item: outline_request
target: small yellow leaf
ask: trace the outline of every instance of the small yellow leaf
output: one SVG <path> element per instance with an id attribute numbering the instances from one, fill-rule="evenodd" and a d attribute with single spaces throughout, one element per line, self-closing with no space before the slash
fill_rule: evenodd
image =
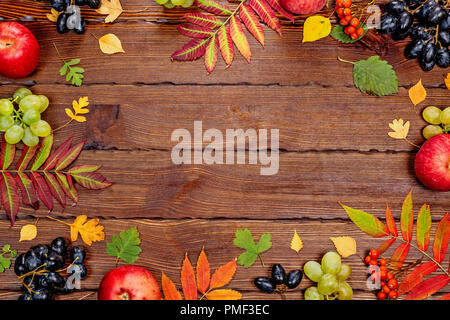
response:
<path id="1" fill-rule="evenodd" d="M 450 91 L 450 74 L 449 72 L 444 80 L 446 86 Z"/>
<path id="2" fill-rule="evenodd" d="M 110 23 L 115 21 L 120 15 L 123 11 L 120 1 L 121 0 L 101 0 L 101 6 L 95 11 L 98 13 L 103 15 L 107 15 L 107 17 L 105 17 L 105 23 Z"/>
<path id="3" fill-rule="evenodd" d="M 78 233 L 81 235 L 82 239 L 86 244 L 90 246 L 93 242 L 98 241 L 102 241 L 106 238 L 103 229 L 105 228 L 99 224 L 99 219 L 95 218 L 87 221 L 87 215 L 80 215 L 75 219 L 73 223 L 69 225 L 71 229 L 71 241 L 73 242 L 78 239 Z"/>
<path id="4" fill-rule="evenodd" d="M 297 252 L 297 253 L 303 248 L 303 244 L 301 239 L 299 235 L 298 235 L 296 230 L 294 230 L 294 234 L 291 241 L 291 249 Z"/>
<path id="5" fill-rule="evenodd" d="M 338 237 L 330 237 L 330 238 L 333 242 L 339 254 L 344 258 L 345 258 L 352 255 L 356 253 L 356 243 L 355 239 L 349 236 L 342 236 Z"/>
<path id="6" fill-rule="evenodd" d="M 49 21 L 56 23 L 59 16 L 62 12 L 63 11 L 59 12 L 53 8 L 51 8 L 51 13 L 47 13 L 46 16 Z"/>
<path id="7" fill-rule="evenodd" d="M 391 138 L 398 139 L 406 139 L 407 136 L 409 131 L 410 126 L 410 122 L 408 120 L 405 124 L 402 118 L 397 120 L 395 118 L 392 123 L 389 123 L 389 127 L 394 131 L 392 132 L 388 132 L 388 134 Z"/>
<path id="8" fill-rule="evenodd" d="M 415 85 L 409 89 L 409 96 L 411 101 L 414 105 L 415 106 L 422 102 L 426 99 L 427 94 L 426 90 L 423 86 L 421 80 L 419 80 L 419 82 Z"/>
<path id="9" fill-rule="evenodd" d="M 329 35 L 331 31 L 331 23 L 329 19 L 325 17 L 318 15 L 314 15 L 316 16 L 311 16 L 306 19 L 304 25 L 303 34 L 303 38 L 302 42 L 312 42 L 320 39 L 325 37 Z"/>
<path id="10" fill-rule="evenodd" d="M 36 225 L 31 224 L 27 224 L 22 227 L 20 233 L 20 237 L 19 241 L 27 241 L 35 239 L 37 235 L 37 229 Z"/>
<path id="11" fill-rule="evenodd" d="M 112 54 L 121 52 L 125 52 L 122 47 L 122 45 L 120 39 L 115 35 L 111 33 L 103 36 L 99 39 L 99 43 L 101 51 L 106 54 Z"/>

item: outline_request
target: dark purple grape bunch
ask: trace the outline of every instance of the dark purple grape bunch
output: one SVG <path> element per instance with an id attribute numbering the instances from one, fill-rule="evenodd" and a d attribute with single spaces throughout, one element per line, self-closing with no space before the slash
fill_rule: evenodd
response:
<path id="1" fill-rule="evenodd" d="M 300 270 L 294 270 L 287 274 L 285 270 L 281 264 L 273 264 L 271 272 L 271 277 L 259 277 L 254 280 L 255 286 L 263 292 L 268 293 L 279 293 L 283 296 L 284 293 L 289 289 L 293 289 L 297 287 L 300 283 L 303 277 L 303 272 Z"/>
<path id="2" fill-rule="evenodd" d="M 82 247 L 74 246 L 69 250 L 66 240 L 62 237 L 58 237 L 52 241 L 50 245 L 39 244 L 30 248 L 28 251 L 17 256 L 14 265 L 14 270 L 21 282 L 23 294 L 19 298 L 19 300 L 53 300 L 56 294 L 66 294 L 72 292 L 76 287 L 76 281 L 85 279 L 87 275 L 87 270 L 84 264 L 86 256 L 86 252 Z M 69 265 L 65 268 L 68 259 Z"/>
<path id="3" fill-rule="evenodd" d="M 57 31 L 62 34 L 69 32 L 71 30 L 78 34 L 82 34 L 85 30 L 86 22 L 81 15 L 80 6 L 88 5 L 91 9 L 98 9 L 101 4 L 101 0 L 50 0 L 50 4 L 56 11 L 60 12 L 56 23 Z"/>
<path id="4" fill-rule="evenodd" d="M 391 34 L 394 40 L 402 40 L 409 37 L 413 40 L 406 46 L 404 54 L 407 59 L 417 59 L 423 71 L 430 71 L 437 65 L 442 68 L 446 68 L 450 66 L 450 53 L 448 47 L 450 44 L 450 18 L 448 6 L 443 1 L 429 0 L 394 0 L 384 5 L 385 14 L 381 18 L 381 22 L 379 32 L 385 34 Z"/>

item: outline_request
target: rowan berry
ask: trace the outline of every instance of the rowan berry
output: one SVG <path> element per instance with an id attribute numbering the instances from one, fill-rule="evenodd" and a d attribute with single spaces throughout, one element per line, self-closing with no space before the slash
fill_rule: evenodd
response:
<path id="1" fill-rule="evenodd" d="M 342 10 L 345 16 L 353 14 L 352 13 L 352 12 L 350 8 L 345 8 Z"/>
<path id="2" fill-rule="evenodd" d="M 382 280 L 386 280 L 387 278 L 387 272 L 385 271 L 380 271 L 380 279 Z"/>
<path id="3" fill-rule="evenodd" d="M 388 279 L 387 286 L 392 290 L 394 290 L 398 288 L 398 283 L 396 279 L 390 279 L 389 281 Z"/>
<path id="4" fill-rule="evenodd" d="M 344 5 L 344 0 L 337 0 L 336 3 L 337 6 L 339 7 L 343 7 Z"/>
<path id="5" fill-rule="evenodd" d="M 380 266 L 379 268 L 380 272 L 383 271 L 385 271 L 387 274 L 388 270 L 386 266 Z"/>
<path id="6" fill-rule="evenodd" d="M 374 266 L 378 265 L 378 262 L 375 260 L 370 260 L 369 265 L 374 265 Z M 353 37 L 351 36 L 355 34 L 353 32 L 350 36 Z"/>
<path id="7" fill-rule="evenodd" d="M 380 260 L 379 258 L 379 262 L 380 266 L 386 266 L 387 264 L 387 263 L 386 259 L 381 258 Z M 358 30 L 361 29 L 364 31 L 362 28 L 358 28 L 356 31 L 358 34 Z"/>
<path id="8" fill-rule="evenodd" d="M 340 8 L 336 10 L 337 15 L 341 18 L 345 16 L 344 11 L 342 8 Z"/>
<path id="9" fill-rule="evenodd" d="M 389 280 L 394 279 L 394 275 L 390 272 L 388 272 L 387 275 L 387 279 Z"/>
<path id="10" fill-rule="evenodd" d="M 366 256 L 364 260 L 366 264 L 369 264 L 370 260 L 371 262 L 371 257 L 370 256 Z"/>
<path id="11" fill-rule="evenodd" d="M 389 287 L 387 285 L 383 284 L 381 286 L 381 290 L 385 293 L 387 294 L 391 291 Z"/>
<path id="12" fill-rule="evenodd" d="M 398 292 L 394 290 L 393 290 L 391 291 L 390 291 L 388 295 L 390 299 L 393 299 L 394 300 L 398 298 Z"/>
<path id="13" fill-rule="evenodd" d="M 356 31 L 354 27 L 350 26 L 349 26 L 345 28 L 344 31 L 345 33 L 349 35 L 355 32 Z"/>
<path id="14" fill-rule="evenodd" d="M 377 297 L 379 300 L 383 300 L 386 299 L 387 296 L 386 293 L 382 292 L 384 291 L 379 291 L 377 295 Z"/>
<path id="15" fill-rule="evenodd" d="M 360 22 L 358 18 L 355 17 L 350 20 L 350 25 L 355 27 L 356 29 L 360 24 Z M 374 259 L 378 258 L 379 255 L 378 250 L 374 249 L 371 250 L 371 255 Z M 372 251 L 374 254 L 374 256 L 372 256 Z M 376 257 L 375 255 L 376 253 Z"/>
<path id="16" fill-rule="evenodd" d="M 352 0 L 343 0 L 342 3 L 345 8 L 350 8 L 352 4 Z"/>
<path id="17" fill-rule="evenodd" d="M 352 33 L 351 35 L 350 33 L 350 37 L 354 40 L 358 39 L 359 37 L 356 33 Z M 376 260 L 372 260 L 375 261 L 375 265 L 379 264 L 378 263 Z"/>
<path id="18" fill-rule="evenodd" d="M 356 33 L 358 36 L 359 37 L 363 36 L 365 34 L 365 30 L 361 27 L 360 26 L 357 30 L 356 28 Z M 386 260 L 384 259 L 380 259 L 380 265 L 383 265 L 383 264 L 381 264 L 381 260 L 385 261 L 384 262 L 384 264 L 385 266 L 386 264 Z"/>
<path id="19" fill-rule="evenodd" d="M 339 25 L 346 26 L 349 24 L 349 21 L 344 18 L 341 18 L 339 23 L 341 24 Z"/>

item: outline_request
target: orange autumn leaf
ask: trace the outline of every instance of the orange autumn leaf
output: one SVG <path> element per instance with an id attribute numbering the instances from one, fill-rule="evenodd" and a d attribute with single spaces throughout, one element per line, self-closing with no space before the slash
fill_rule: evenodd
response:
<path id="1" fill-rule="evenodd" d="M 404 300 L 422 300 L 430 296 L 438 291 L 449 283 L 450 279 L 447 275 L 438 275 L 430 278 L 416 286 L 409 294 L 405 296 Z"/>
<path id="2" fill-rule="evenodd" d="M 232 279 L 235 273 L 237 265 L 236 263 L 236 259 L 218 268 L 211 277 L 210 286 L 209 290 L 222 287 L 229 283 Z"/>
<path id="3" fill-rule="evenodd" d="M 422 102 L 426 99 L 427 94 L 426 90 L 422 84 L 422 82 L 420 79 L 419 82 L 415 85 L 410 88 L 408 92 L 411 101 L 414 105 L 415 106 Z"/>
<path id="4" fill-rule="evenodd" d="M 185 300 L 197 300 L 197 288 L 194 270 L 192 265 L 186 253 L 182 266 L 181 273 L 181 280 L 182 288 Z"/>
<path id="5" fill-rule="evenodd" d="M 164 299 L 167 300 L 182 300 L 182 297 L 180 293 L 176 288 L 176 287 L 172 281 L 162 272 L 162 276 L 161 280 L 162 286 L 162 290 L 164 295 Z"/>
<path id="6" fill-rule="evenodd" d="M 205 297 L 209 300 L 237 300 L 241 299 L 242 295 L 240 292 L 234 290 L 228 289 L 217 289 L 219 290 L 214 290 L 205 294 Z"/>
<path id="7" fill-rule="evenodd" d="M 386 219 L 386 224 L 389 231 L 394 237 L 397 237 L 398 235 L 396 224 L 391 211 L 387 203 L 386 206 L 386 213 L 385 211 Z"/>
<path id="8" fill-rule="evenodd" d="M 196 267 L 197 275 L 197 283 L 198 291 L 203 294 L 207 291 L 209 286 L 210 280 L 210 267 L 209 262 L 205 253 L 203 249 L 202 250 L 198 258 Z"/>

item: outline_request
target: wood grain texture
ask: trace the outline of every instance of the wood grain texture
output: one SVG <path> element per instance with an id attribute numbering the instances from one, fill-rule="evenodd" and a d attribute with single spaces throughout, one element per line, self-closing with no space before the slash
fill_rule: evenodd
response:
<path id="1" fill-rule="evenodd" d="M 143 254 L 135 264 L 149 269 L 153 273 L 159 284 L 162 271 L 173 280 L 177 287 L 181 289 L 180 280 L 181 264 L 186 252 L 195 267 L 198 255 L 204 246 L 212 270 L 240 255 L 244 251 L 232 245 L 235 229 L 249 228 L 256 239 L 268 232 L 272 234 L 273 247 L 262 255 L 264 266 L 258 260 L 250 269 L 239 266 L 233 280 L 227 287 L 242 291 L 245 298 L 281 299 L 279 295 L 266 295 L 258 292 L 252 282 L 255 277 L 268 275 L 272 264 L 281 263 L 287 271 L 298 269 L 309 260 L 319 260 L 324 253 L 335 249 L 329 236 L 349 235 L 358 239 L 358 254 L 342 260 L 352 266 L 352 273 L 349 282 L 355 291 L 355 299 L 372 298 L 374 294 L 366 289 L 367 269 L 360 257 L 364 257 L 368 249 L 379 245 L 383 239 L 375 239 L 361 232 L 352 223 L 329 221 L 325 222 L 294 220 L 288 222 L 284 221 L 236 220 L 207 220 L 161 221 L 144 219 L 134 220 L 107 220 L 99 222 L 104 225 L 107 236 L 105 241 L 110 241 L 111 236 L 126 228 L 136 226 L 141 234 Z M 115 258 L 106 255 L 105 242 L 99 242 L 88 248 L 87 265 L 89 275 L 82 283 L 82 291 L 95 291 L 104 274 L 115 265 Z M 66 226 L 48 219 L 40 219 L 38 223 L 38 236 L 32 243 L 48 243 L 56 236 L 68 237 L 69 231 Z M 21 226 L 27 223 L 34 223 L 34 220 L 27 219 L 18 222 L 11 230 L 6 222 L 0 223 L 0 243 L 8 242 L 21 253 L 29 248 L 30 242 L 17 242 Z M 2 276 L 2 289 L 10 292 L 17 291 L 20 285 L 13 271 L 8 269 Z M 295 228 L 302 238 L 304 246 L 299 255 L 288 247 Z M 306 276 L 300 286 L 289 294 L 290 299 L 302 299 L 302 291 L 313 284 Z M 412 249 L 406 261 L 411 262 L 421 257 Z M 396 246 L 395 244 L 384 256 L 389 257 Z M 448 257 L 442 262 L 445 267 L 448 263 Z M 438 223 L 434 223 L 432 229 L 433 234 Z M 86 246 L 78 240 L 75 245 Z M 448 291 L 447 287 L 438 296 Z M 318 239 L 317 234 L 322 235 Z"/>

